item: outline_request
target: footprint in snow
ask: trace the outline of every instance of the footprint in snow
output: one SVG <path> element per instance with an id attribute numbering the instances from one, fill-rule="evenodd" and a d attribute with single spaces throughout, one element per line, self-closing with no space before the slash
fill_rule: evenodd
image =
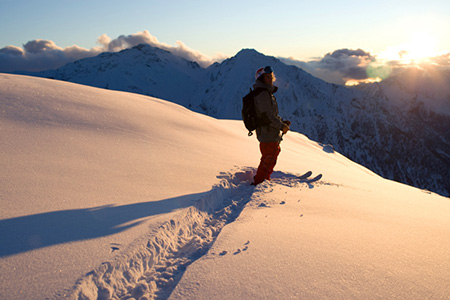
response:
<path id="1" fill-rule="evenodd" d="M 233 254 L 234 255 L 236 255 L 248 250 L 248 246 L 250 243 L 250 241 L 248 241 L 243 245 L 245 246 L 241 249 L 237 249 Z M 223 251 L 217 255 L 221 256 L 225 256 L 229 252 L 225 250 Z"/>
<path id="2" fill-rule="evenodd" d="M 120 247 L 118 247 L 122 245 L 121 244 L 115 243 L 111 243 L 110 246 L 111 244 L 110 249 L 111 247 L 111 253 L 113 253 L 115 251 L 120 250 Z"/>
<path id="3" fill-rule="evenodd" d="M 235 255 L 236 255 L 240 253 L 248 250 L 248 246 L 250 243 L 250 241 L 247 241 L 244 245 L 245 247 L 241 250 L 242 249 L 238 249 L 232 254 Z"/>

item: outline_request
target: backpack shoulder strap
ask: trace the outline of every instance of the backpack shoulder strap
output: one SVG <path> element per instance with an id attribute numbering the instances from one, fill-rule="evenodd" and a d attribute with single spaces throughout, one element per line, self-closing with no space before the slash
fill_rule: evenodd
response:
<path id="1" fill-rule="evenodd" d="M 258 87 L 253 90 L 251 90 L 251 94 L 252 93 L 254 97 L 260 94 L 261 92 L 266 91 L 267 91 L 266 89 L 259 87 Z"/>

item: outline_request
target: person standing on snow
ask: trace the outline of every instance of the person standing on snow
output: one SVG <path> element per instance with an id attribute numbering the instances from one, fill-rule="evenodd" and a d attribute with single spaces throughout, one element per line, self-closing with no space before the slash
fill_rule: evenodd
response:
<path id="1" fill-rule="evenodd" d="M 261 158 L 260 163 L 255 176 L 253 185 L 257 185 L 265 180 L 269 180 L 277 161 L 277 158 L 281 150 L 280 145 L 283 136 L 289 129 L 290 121 L 284 120 L 278 115 L 278 105 L 274 94 L 279 88 L 273 85 L 275 78 L 271 66 L 267 66 L 257 70 L 255 76 L 256 80 L 252 89 L 261 89 L 262 91 L 254 97 L 257 116 L 264 121 L 263 123 L 268 125 L 257 126 L 256 130 L 257 138 L 260 143 Z"/>

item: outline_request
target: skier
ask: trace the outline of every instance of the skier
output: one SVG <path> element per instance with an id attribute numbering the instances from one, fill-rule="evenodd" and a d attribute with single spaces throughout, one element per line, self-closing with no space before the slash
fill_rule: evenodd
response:
<path id="1" fill-rule="evenodd" d="M 275 96 L 273 95 L 278 89 L 278 87 L 274 86 L 275 77 L 272 68 L 269 66 L 257 70 L 255 76 L 256 80 L 253 86 L 254 89 L 261 88 L 264 90 L 254 97 L 257 116 L 266 122 L 264 123 L 269 125 L 258 126 L 256 129 L 257 138 L 260 143 L 261 158 L 259 166 L 255 175 L 253 185 L 257 185 L 265 180 L 269 180 L 275 166 L 279 154 L 281 150 L 280 143 L 284 134 L 286 134 L 289 129 L 290 121 L 284 120 L 278 115 L 278 105 Z"/>

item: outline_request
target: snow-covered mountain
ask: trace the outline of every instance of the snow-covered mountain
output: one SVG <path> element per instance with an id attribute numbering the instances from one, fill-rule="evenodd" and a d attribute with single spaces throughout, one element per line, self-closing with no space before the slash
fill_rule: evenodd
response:
<path id="1" fill-rule="evenodd" d="M 240 121 L 215 119 L 189 110 L 174 103 L 133 93 L 113 91 L 54 80 L 0 73 L 0 299 L 22 299 L 140 299 L 447 299 L 450 291 L 450 200 L 439 195 L 384 179 L 335 151 L 296 132 L 287 132 L 272 180 L 255 187 L 250 185 L 260 158 L 257 140 L 247 137 L 247 132 Z M 304 182 L 297 177 L 308 170 L 324 174 L 320 182 Z"/>
<path id="2" fill-rule="evenodd" d="M 294 66 L 286 65 L 276 58 L 267 56 L 250 49 L 241 50 L 236 56 L 203 69 L 193 62 L 189 62 L 163 50 L 145 44 L 117 53 L 106 53 L 94 58 L 81 60 L 63 67 L 57 70 L 42 72 L 36 75 L 100 87 L 133 92 L 154 96 L 175 102 L 195 111 L 219 118 L 228 119 L 240 119 L 242 99 L 254 82 L 253 71 L 262 66 L 270 65 L 274 68 L 277 79 L 276 84 L 280 88 L 277 96 L 282 117 L 292 122 L 292 129 L 301 132 L 311 138 L 325 144 L 331 144 L 341 153 L 385 177 L 415 186 L 428 189 L 446 195 L 450 194 L 450 138 L 448 130 L 450 126 L 450 116 L 443 114 L 425 113 L 419 106 L 412 107 L 399 104 L 388 97 L 384 93 L 363 91 L 327 83 Z"/>
<path id="3" fill-rule="evenodd" d="M 183 101 L 194 92 L 202 81 L 203 69 L 195 62 L 188 61 L 169 52 L 146 44 L 142 44 L 132 48 L 117 52 L 106 52 L 94 57 L 84 59 L 70 63 L 56 70 L 38 72 L 39 76 L 78 83 L 101 88 L 123 91 L 127 91 L 166 99 L 176 102 Z"/>

